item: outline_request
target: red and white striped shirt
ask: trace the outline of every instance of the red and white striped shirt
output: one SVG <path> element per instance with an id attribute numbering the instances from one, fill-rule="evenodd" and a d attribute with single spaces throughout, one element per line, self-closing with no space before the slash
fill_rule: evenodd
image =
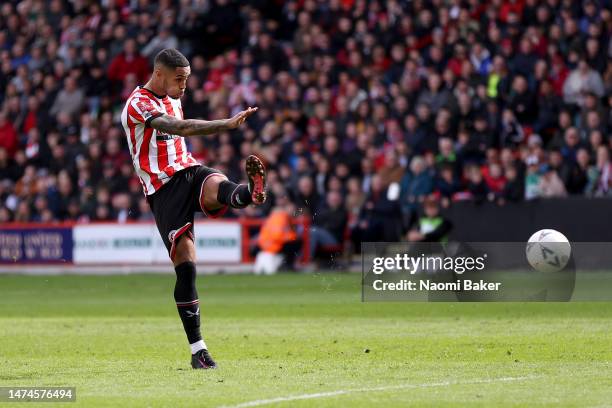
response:
<path id="1" fill-rule="evenodd" d="M 186 168 L 200 165 L 188 151 L 184 138 L 176 135 L 170 135 L 149 127 L 150 120 L 163 114 L 171 115 L 179 119 L 184 119 L 180 99 L 173 99 L 167 96 L 161 98 L 144 88 L 138 86 L 128 98 L 121 116 L 121 121 L 127 137 L 130 152 L 135 169 L 143 187 L 145 195 L 151 195 L 168 182 L 175 173 Z"/>

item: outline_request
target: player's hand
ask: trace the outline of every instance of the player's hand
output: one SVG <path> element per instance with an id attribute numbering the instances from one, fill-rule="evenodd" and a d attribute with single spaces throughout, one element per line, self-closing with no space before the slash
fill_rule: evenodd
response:
<path id="1" fill-rule="evenodd" d="M 245 122 L 248 117 L 255 113 L 258 109 L 257 107 L 250 107 L 245 110 L 240 112 L 228 120 L 228 128 L 231 129 L 235 129 L 237 128 Z"/>

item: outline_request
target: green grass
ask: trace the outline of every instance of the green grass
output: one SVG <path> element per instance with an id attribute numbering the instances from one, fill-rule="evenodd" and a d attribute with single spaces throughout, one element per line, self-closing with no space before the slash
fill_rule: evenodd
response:
<path id="1" fill-rule="evenodd" d="M 459 406 L 495 407 L 572 406 L 612 406 L 612 303 L 360 303 L 360 275 L 345 274 L 281 275 L 269 277 L 245 276 L 201 276 L 198 281 L 201 303 L 204 336 L 220 367 L 214 371 L 190 370 L 186 340 L 172 299 L 173 277 L 169 275 L 83 276 L 0 276 L 0 386 L 77 386 L 77 403 L 64 406 L 151 406 L 158 407 L 229 406 L 247 402 L 317 393 L 316 398 L 286 400 L 273 406 Z"/>

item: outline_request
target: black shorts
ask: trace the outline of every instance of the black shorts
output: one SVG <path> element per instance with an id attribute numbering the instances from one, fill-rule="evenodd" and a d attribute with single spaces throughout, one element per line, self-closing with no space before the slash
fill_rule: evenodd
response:
<path id="1" fill-rule="evenodd" d="M 203 187 L 205 181 L 214 174 L 225 176 L 218 170 L 204 166 L 193 166 L 175 173 L 170 180 L 152 195 L 147 196 L 147 200 L 154 215 L 158 230 L 172 260 L 174 259 L 175 243 L 181 235 L 186 234 L 193 241 L 193 225 L 195 212 L 202 212 L 212 218 L 221 217 L 227 210 L 228 206 L 211 212 L 204 207 Z"/>

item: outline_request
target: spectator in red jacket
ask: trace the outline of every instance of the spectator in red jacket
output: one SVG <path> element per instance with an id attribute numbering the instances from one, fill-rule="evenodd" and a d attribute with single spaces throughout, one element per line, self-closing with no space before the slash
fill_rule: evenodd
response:
<path id="1" fill-rule="evenodd" d="M 139 53 L 136 47 L 136 42 L 132 39 L 127 39 L 124 46 L 124 51 L 120 53 L 112 60 L 108 70 L 108 76 L 110 80 L 122 83 L 128 74 L 134 74 L 138 80 L 139 83 L 143 83 L 148 79 L 149 71 L 149 64 L 146 58 Z"/>
<path id="2" fill-rule="evenodd" d="M 506 183 L 506 179 L 503 173 L 503 170 L 500 164 L 494 162 L 482 167 L 482 174 L 486 184 L 491 192 L 498 195 L 502 193 L 504 189 Z"/>
<path id="3" fill-rule="evenodd" d="M 9 158 L 12 159 L 13 158 L 18 146 L 18 135 L 11 121 L 7 117 L 6 112 L 0 112 L 0 147 L 6 149 Z"/>

